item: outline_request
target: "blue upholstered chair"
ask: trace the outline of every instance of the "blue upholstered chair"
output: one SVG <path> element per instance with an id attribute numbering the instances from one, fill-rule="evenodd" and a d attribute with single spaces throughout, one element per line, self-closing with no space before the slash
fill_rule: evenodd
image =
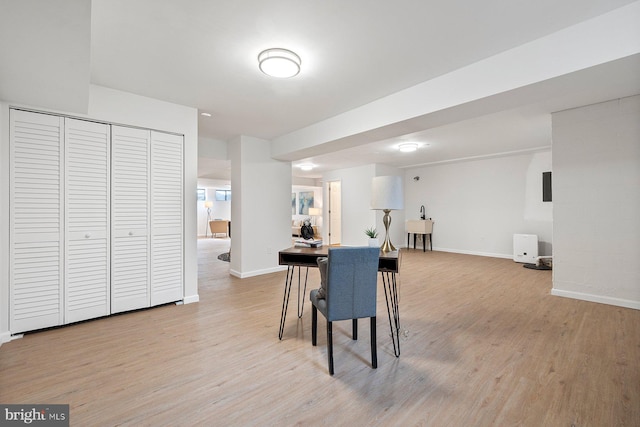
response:
<path id="1" fill-rule="evenodd" d="M 317 344 L 317 311 L 321 312 L 327 320 L 327 347 L 329 374 L 334 375 L 333 356 L 332 322 L 352 319 L 353 340 L 357 340 L 357 319 L 370 317 L 372 369 L 377 367 L 376 330 L 377 278 L 379 255 L 379 248 L 369 247 L 329 247 L 327 260 L 317 260 L 322 273 L 322 261 L 326 262 L 325 289 L 311 290 L 310 299 L 312 303 L 312 346 Z"/>

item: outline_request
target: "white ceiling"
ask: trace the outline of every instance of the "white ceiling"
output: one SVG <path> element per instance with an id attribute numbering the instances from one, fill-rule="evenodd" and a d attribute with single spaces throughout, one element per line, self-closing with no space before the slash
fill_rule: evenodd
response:
<path id="1" fill-rule="evenodd" d="M 337 115 L 625 5 L 634 0 L 487 0 L 483 1 L 421 0 L 386 1 L 378 0 L 326 0 L 321 2 L 245 0 L 241 1 L 183 0 L 92 0 L 90 15 L 90 83 L 194 107 L 213 116 L 199 118 L 200 140 L 227 140 L 241 134 L 269 140 Z M 407 135 L 390 140 L 372 138 L 368 145 L 293 162 L 311 161 L 319 166 L 308 176 L 317 176 L 325 169 L 377 162 L 401 167 L 550 146 L 550 112 L 596 98 L 572 95 L 556 96 L 553 82 L 544 88 L 550 95 L 536 102 L 442 126 L 413 129 Z M 272 79 L 262 74 L 257 67 L 257 53 L 268 47 L 286 47 L 302 57 L 302 71 L 293 79 Z M 8 42 L 8 36 L 19 34 L 24 27 L 15 4 L 24 4 L 23 13 L 51 3 L 44 0 L 0 1 L 2 34 L 0 65 L 7 57 L 4 51 L 20 52 L 20 38 Z M 629 85 L 640 87 L 634 73 L 640 70 L 638 58 L 606 70 L 624 76 L 625 81 L 611 87 L 611 78 L 584 78 L 574 87 L 606 97 L 616 93 L 629 94 Z M 11 100 L 21 77 L 16 71 L 0 67 L 0 99 Z M 214 178 L 228 177 L 228 162 L 202 158 L 198 176 Z M 401 141 L 410 139 L 430 144 L 411 155 L 401 155 L 391 149 Z M 77 36 L 86 40 L 86 28 L 67 25 L 62 21 L 49 24 L 59 26 L 64 35 L 77 30 Z M 34 50 L 37 43 L 56 43 L 50 26 L 45 33 L 31 39 Z M 86 0 L 66 0 L 81 10 Z M 72 55 L 59 61 L 77 66 Z M 75 94 L 87 96 L 86 84 Z M 604 82 L 607 87 L 599 90 L 593 82 Z M 87 56 L 82 44 L 74 52 Z"/>

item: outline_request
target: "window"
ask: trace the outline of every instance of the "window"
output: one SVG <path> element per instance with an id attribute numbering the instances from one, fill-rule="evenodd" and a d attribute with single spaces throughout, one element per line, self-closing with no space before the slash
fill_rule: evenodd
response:
<path id="1" fill-rule="evenodd" d="M 218 201 L 230 201 L 231 199 L 231 191 L 229 190 L 216 190 L 215 193 L 215 200 Z"/>
<path id="2" fill-rule="evenodd" d="M 206 199 L 206 193 L 205 189 L 198 188 L 197 191 L 197 200 L 200 201 L 205 201 Z"/>

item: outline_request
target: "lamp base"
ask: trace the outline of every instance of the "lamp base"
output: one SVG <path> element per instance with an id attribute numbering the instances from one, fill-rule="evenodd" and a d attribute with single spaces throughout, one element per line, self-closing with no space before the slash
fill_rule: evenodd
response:
<path id="1" fill-rule="evenodd" d="M 389 237 L 389 226 L 391 222 L 391 218 L 389 214 L 391 210 L 389 209 L 384 209 L 383 223 L 385 227 L 385 239 L 383 243 L 379 249 L 383 252 L 392 252 L 397 250 L 392 244 Z"/>
<path id="2" fill-rule="evenodd" d="M 383 252 L 391 252 L 396 251 L 396 249 L 391 243 L 387 237 L 379 249 Z"/>

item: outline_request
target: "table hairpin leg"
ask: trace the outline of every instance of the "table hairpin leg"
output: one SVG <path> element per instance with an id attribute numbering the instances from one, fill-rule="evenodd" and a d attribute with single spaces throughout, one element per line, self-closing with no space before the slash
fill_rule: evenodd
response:
<path id="1" fill-rule="evenodd" d="M 280 324 L 278 337 L 281 341 L 284 332 L 284 328 L 292 284 L 296 266 L 294 265 L 290 265 L 287 270 L 287 274 L 285 282 Z M 306 293 L 306 289 L 308 274 L 308 266 L 306 272 L 303 292 L 301 296 L 300 290 L 301 276 L 300 267 L 298 266 L 298 318 L 302 317 L 304 306 L 304 293 Z"/>
<path id="2" fill-rule="evenodd" d="M 400 340 L 399 336 L 400 330 L 400 325 L 397 286 L 395 273 L 386 271 L 382 271 L 382 275 L 388 314 L 391 334 L 394 350 L 394 355 L 399 358 L 400 352 Z"/>
<path id="3" fill-rule="evenodd" d="M 283 334 L 285 321 L 291 287 L 292 278 L 295 266 L 288 266 L 287 273 L 284 290 L 283 301 L 280 324 L 279 333 L 279 338 L 281 341 Z"/>
<path id="4" fill-rule="evenodd" d="M 300 292 L 300 288 L 301 276 L 300 267 L 298 267 L 298 318 L 301 318 L 303 314 L 304 306 L 304 298 L 306 293 L 306 289 L 308 276 L 309 267 L 306 267 L 306 271 L 304 284 L 304 288 L 302 294 Z"/>

